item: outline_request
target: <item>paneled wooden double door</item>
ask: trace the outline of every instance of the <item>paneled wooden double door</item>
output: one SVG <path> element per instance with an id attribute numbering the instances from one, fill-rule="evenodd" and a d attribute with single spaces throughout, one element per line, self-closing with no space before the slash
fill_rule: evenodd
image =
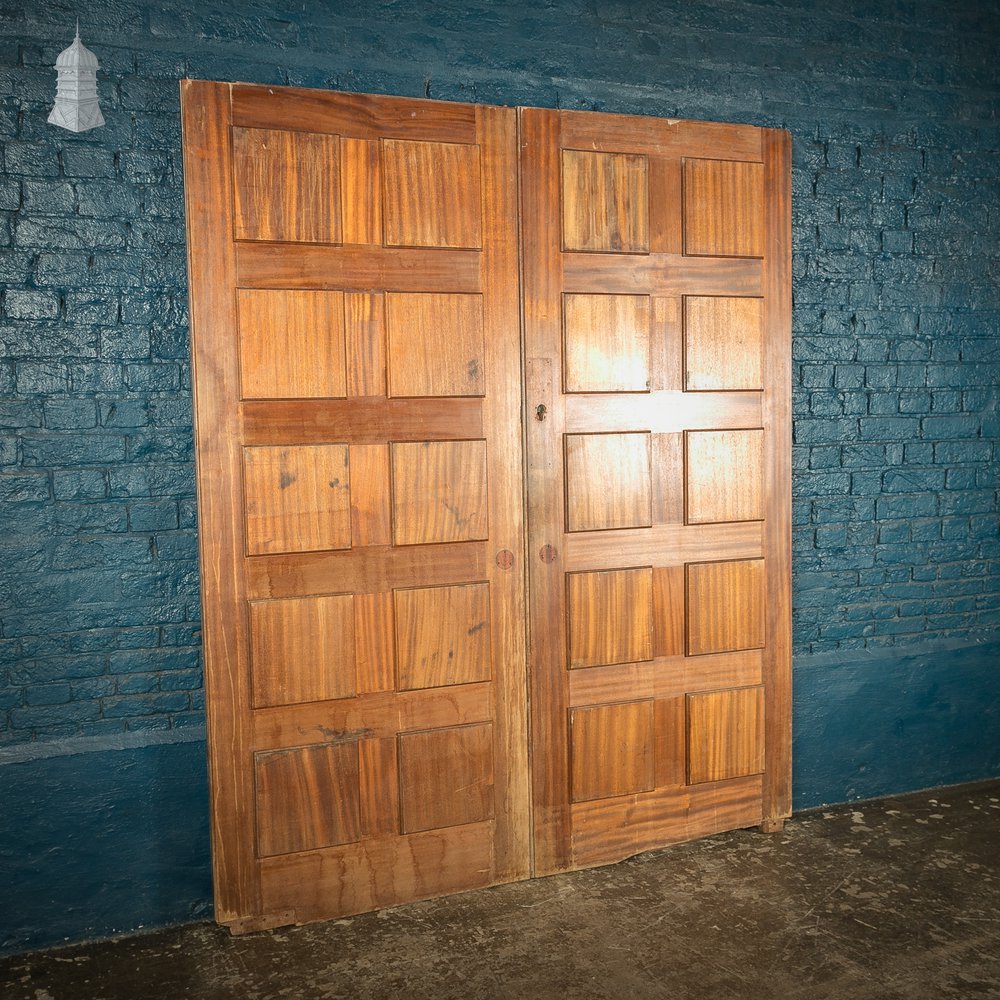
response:
<path id="1" fill-rule="evenodd" d="M 727 828 L 779 825 L 789 810 L 789 149 L 785 133 L 742 127 L 185 81 L 182 85 L 216 914 L 236 931 L 301 922 L 602 862 Z"/>

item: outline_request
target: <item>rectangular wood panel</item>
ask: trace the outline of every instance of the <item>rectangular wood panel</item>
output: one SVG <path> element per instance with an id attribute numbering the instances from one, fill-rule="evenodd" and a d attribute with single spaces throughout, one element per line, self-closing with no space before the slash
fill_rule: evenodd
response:
<path id="1" fill-rule="evenodd" d="M 687 652 L 691 656 L 735 650 L 761 648 L 765 643 L 764 624 L 764 561 L 759 559 L 688 564 L 686 568 Z"/>
<path id="2" fill-rule="evenodd" d="M 458 586 L 399 590 L 395 592 L 396 647 L 398 651 L 398 686 L 400 690 L 431 688 L 489 680 L 491 659 L 489 613 L 489 589 L 486 583 Z"/>
<path id="3" fill-rule="evenodd" d="M 236 128 L 232 128 L 235 217 L 235 238 L 243 240 L 292 241 L 337 244 L 341 239 L 339 188 L 339 137 L 273 129 Z"/>
<path id="4" fill-rule="evenodd" d="M 563 296 L 565 357 L 564 386 L 566 392 L 644 392 L 650 388 L 650 300 L 648 296 L 630 295 L 591 295 L 576 294 Z"/>
<path id="5" fill-rule="evenodd" d="M 566 435 L 565 440 L 566 484 L 566 530 L 570 532 L 618 528 L 645 527 L 652 525 L 651 496 L 651 442 L 649 433 Z"/>
<path id="6" fill-rule="evenodd" d="M 355 664 L 354 602 L 351 595 L 335 595 L 250 602 L 250 631 L 252 658 L 254 706 L 261 707 L 351 697 L 358 691 Z"/>
<path id="7" fill-rule="evenodd" d="M 422 544 L 486 539 L 487 535 L 486 441 L 447 441 L 443 442 L 397 443 L 392 444 L 392 490 L 394 543 L 398 545 Z"/>
<path id="8" fill-rule="evenodd" d="M 652 659 L 652 570 L 643 568 L 604 572 L 571 573 L 567 575 L 568 603 L 568 651 L 570 668 L 577 668 Z"/>
<path id="9" fill-rule="evenodd" d="M 651 790 L 654 786 L 654 751 L 653 702 L 646 701 L 575 709 L 571 714 L 572 801 L 577 802 Z"/>
<path id="10" fill-rule="evenodd" d="M 684 163 L 684 252 L 690 255 L 761 257 L 764 252 L 763 208 L 764 204 L 763 164 L 717 159 L 686 159 Z"/>
<path id="11" fill-rule="evenodd" d="M 474 145 L 434 142 L 385 139 L 383 145 L 385 244 L 389 246 L 460 248 L 481 247 L 481 170 L 479 148 Z"/>
<path id="12" fill-rule="evenodd" d="M 243 398 L 277 398 L 344 397 L 347 393 L 344 318 L 344 294 L 339 292 L 239 289 L 238 294 L 241 387 Z"/>
<path id="13" fill-rule="evenodd" d="M 323 746 L 314 746 L 255 754 L 257 804 L 258 855 L 262 857 L 292 853 L 356 841 L 360 837 L 358 746 L 356 742 Z"/>
<path id="14" fill-rule="evenodd" d="M 403 829 L 407 833 L 478 822 L 493 816 L 494 771 L 492 726 L 487 724 L 400 735 L 399 741 L 400 773 L 400 795 Z"/>
<path id="15" fill-rule="evenodd" d="M 391 396 L 483 396 L 486 383 L 482 299 L 481 295 L 390 293 L 386 295 L 389 391 Z"/>
<path id="16" fill-rule="evenodd" d="M 689 431 L 685 437 L 685 477 L 687 522 L 691 524 L 736 521 L 759 520 L 764 516 L 763 492 L 764 488 L 764 433 L 761 428 L 724 431 Z"/>
<path id="17" fill-rule="evenodd" d="M 757 298 L 723 296 L 684 296 L 684 353 L 685 389 L 690 391 L 707 390 L 759 390 L 763 388 L 763 299 Z"/>
<path id="18" fill-rule="evenodd" d="M 345 444 L 288 447 L 247 447 L 243 452 L 246 504 L 245 513 L 247 554 L 254 555 L 328 549 L 349 548 L 351 543 L 350 495 L 348 449 Z"/>
<path id="19" fill-rule="evenodd" d="M 735 690 L 692 694 L 687 696 L 688 784 L 723 780 L 761 773 L 764 769 L 764 692 L 762 686 Z"/>
<path id="20" fill-rule="evenodd" d="M 564 150 L 562 163 L 563 179 L 563 248 L 572 251 L 601 251 L 623 253 L 648 253 L 648 202 L 647 157 L 640 155 Z"/>

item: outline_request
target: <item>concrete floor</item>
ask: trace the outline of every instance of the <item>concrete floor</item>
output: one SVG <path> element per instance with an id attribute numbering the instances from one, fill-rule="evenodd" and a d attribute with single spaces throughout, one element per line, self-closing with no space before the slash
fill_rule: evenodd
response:
<path id="1" fill-rule="evenodd" d="M 825 809 L 795 817 L 780 836 L 742 831 L 635 858 L 614 866 L 459 895 L 329 923 L 238 938 L 211 924 L 193 925 L 112 941 L 0 959 L 0 996 L 5 1000 L 152 1000 L 185 997 L 237 1000 L 272 998 L 431 998 L 435 1000 L 653 998 L 724 1000 L 765 996 L 780 1000 L 836 998 L 1000 998 L 1000 781 Z"/>

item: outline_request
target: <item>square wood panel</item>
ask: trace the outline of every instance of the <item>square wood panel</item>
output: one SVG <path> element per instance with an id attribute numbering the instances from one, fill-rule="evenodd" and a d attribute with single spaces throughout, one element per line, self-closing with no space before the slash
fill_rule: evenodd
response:
<path id="1" fill-rule="evenodd" d="M 764 692 L 762 686 L 687 695 L 688 753 L 688 784 L 711 781 L 718 781 L 764 772 Z"/>
<path id="2" fill-rule="evenodd" d="M 339 136 L 296 131 L 234 127 L 232 131 L 235 238 L 239 240 L 259 240 L 340 244 L 341 236 L 339 177 Z"/>
<path id="3" fill-rule="evenodd" d="M 403 734 L 399 738 L 400 794 L 403 833 L 410 833 L 482 821 L 492 818 L 494 813 L 493 795 L 494 787 L 493 724 L 476 725 Z"/>
<path id="4" fill-rule="evenodd" d="M 388 292 L 385 299 L 388 340 L 388 374 L 390 395 L 401 397 L 442 396 L 483 396 L 486 383 L 482 296 L 473 294 L 403 293 Z"/>
<path id="5" fill-rule="evenodd" d="M 347 396 L 347 382 L 345 352 L 344 297 L 343 292 L 241 289 L 237 291 L 240 359 L 240 378 L 243 398 L 326 398 Z"/>
<path id="6" fill-rule="evenodd" d="M 568 630 L 569 668 L 576 668 L 651 660 L 653 655 L 653 571 L 649 567 L 609 571 L 567 573 Z"/>
<path id="7" fill-rule="evenodd" d="M 708 159 L 685 159 L 683 173 L 684 207 L 684 253 L 691 255 L 762 257 L 764 249 L 764 169 L 762 163 Z"/>
<path id="8" fill-rule="evenodd" d="M 383 143 L 384 213 L 385 242 L 387 246 L 462 248 L 477 248 L 481 246 L 481 184 L 479 147 L 474 145 L 436 142 L 384 139 Z"/>
<path id="9" fill-rule="evenodd" d="M 488 583 L 454 586 L 398 590 L 394 593 L 398 683 L 399 690 L 431 688 L 489 680 L 491 676 L 491 661 Z"/>
<path id="10" fill-rule="evenodd" d="M 562 187 L 563 249 L 571 251 L 598 251 L 620 253 L 647 253 L 649 248 L 648 163 L 645 155 L 564 150 L 562 157 Z"/>
<path id="11" fill-rule="evenodd" d="M 644 392 L 649 390 L 650 370 L 650 298 L 644 295 L 588 294 L 567 294 L 563 296 L 564 356 L 564 388 L 566 392 Z"/>
<path id="12" fill-rule="evenodd" d="M 246 447 L 243 451 L 247 553 L 251 555 L 347 548 L 351 547 L 351 526 L 348 446 L 342 444 L 285 447 L 269 446 Z"/>
<path id="13" fill-rule="evenodd" d="M 688 564 L 686 568 L 687 654 L 694 655 L 764 647 L 765 568 L 763 559 L 742 560 Z"/>
<path id="14" fill-rule="evenodd" d="M 576 709 L 571 712 L 572 801 L 583 801 L 651 790 L 654 786 L 654 750 L 653 701 L 644 701 Z"/>
<path id="15" fill-rule="evenodd" d="M 764 433 L 761 428 L 723 431 L 688 431 L 685 436 L 685 478 L 687 522 L 691 524 L 759 520 L 764 516 L 763 497 Z"/>
<path id="16" fill-rule="evenodd" d="M 357 841 L 360 837 L 359 800 L 360 796 L 358 744 L 354 742 L 256 753 L 254 757 L 257 824 L 257 854 L 264 857 L 322 848 Z"/>
<path id="17" fill-rule="evenodd" d="M 353 597 L 348 594 L 250 602 L 250 629 L 253 701 L 255 708 L 352 697 L 357 691 Z"/>
<path id="18" fill-rule="evenodd" d="M 391 447 L 392 477 L 393 532 L 394 544 L 403 545 L 487 539 L 486 442 L 481 440 L 462 441 L 393 443 Z"/>
<path id="19" fill-rule="evenodd" d="M 714 297 L 686 296 L 684 300 L 684 374 L 686 390 L 761 390 L 763 386 L 763 300 L 758 298 L 723 296 Z"/>
<path id="20" fill-rule="evenodd" d="M 650 526 L 652 522 L 651 489 L 651 434 L 644 433 L 565 435 L 566 487 L 566 509 L 567 531 L 579 531 Z"/>

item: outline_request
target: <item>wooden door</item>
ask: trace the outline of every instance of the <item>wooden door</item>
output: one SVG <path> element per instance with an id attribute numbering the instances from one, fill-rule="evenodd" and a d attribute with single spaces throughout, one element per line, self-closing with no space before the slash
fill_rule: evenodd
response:
<path id="1" fill-rule="evenodd" d="M 528 538 L 535 871 L 539 874 L 612 861 L 665 844 L 759 823 L 774 828 L 790 811 L 790 415 L 790 159 L 787 133 L 744 127 L 525 109 L 521 113 L 522 257 L 526 366 Z"/>
<path id="2" fill-rule="evenodd" d="M 188 81 L 182 84 L 214 857 L 216 918 L 239 931 L 341 915 L 527 876 L 530 858 L 525 704 L 516 135 L 516 113 L 497 108 Z"/>

